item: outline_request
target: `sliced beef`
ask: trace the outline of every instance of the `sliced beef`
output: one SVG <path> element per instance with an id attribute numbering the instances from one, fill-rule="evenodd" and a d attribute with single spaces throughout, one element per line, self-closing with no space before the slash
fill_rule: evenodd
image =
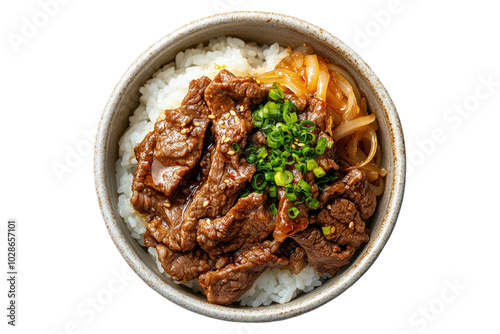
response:
<path id="1" fill-rule="evenodd" d="M 307 255 L 304 249 L 291 238 L 287 238 L 280 246 L 276 253 L 276 254 L 281 255 L 289 259 L 289 263 L 288 265 L 295 275 L 299 273 L 307 266 Z"/>
<path id="2" fill-rule="evenodd" d="M 297 112 L 300 113 L 306 109 L 307 105 L 307 99 L 300 97 L 299 97 L 293 93 L 285 93 L 284 95 L 284 99 L 287 100 L 291 101 L 297 108 Z"/>
<path id="3" fill-rule="evenodd" d="M 278 212 L 276 215 L 276 227 L 273 233 L 273 237 L 277 240 L 282 242 L 289 236 L 294 233 L 301 230 L 305 229 L 309 224 L 308 215 L 308 209 L 305 204 L 300 204 L 295 207 L 299 210 L 299 215 L 295 218 L 291 218 L 288 214 L 289 210 L 294 206 L 294 202 L 285 197 L 285 191 L 282 189 L 279 190 L 278 196 L 280 200 L 279 203 Z"/>
<path id="4" fill-rule="evenodd" d="M 203 250 L 198 249 L 188 252 L 175 252 L 171 250 L 164 244 L 160 243 L 156 247 L 158 258 L 161 263 L 163 268 L 175 281 L 186 282 L 198 277 L 200 274 L 208 271 L 212 268 L 212 264 L 207 254 Z"/>
<path id="5" fill-rule="evenodd" d="M 235 76 L 227 70 L 221 70 L 205 91 L 205 98 L 208 105 L 213 116 L 213 131 L 215 135 L 219 150 L 226 154 L 231 151 L 237 151 L 234 146 L 238 145 L 242 149 L 245 147 L 248 135 L 253 126 L 252 107 L 257 104 L 261 103 L 268 95 L 268 89 L 257 84 L 254 79 Z"/>
<path id="6" fill-rule="evenodd" d="M 251 143 L 257 147 L 261 147 L 267 145 L 267 139 L 265 136 L 261 131 L 256 131 L 251 137 Z"/>
<path id="7" fill-rule="evenodd" d="M 321 231 L 315 227 L 309 226 L 308 228 L 302 231 L 298 232 L 291 236 L 305 251 L 307 255 L 307 260 L 310 265 L 320 273 L 327 273 L 333 276 L 335 276 L 339 269 L 343 266 L 349 263 L 348 259 L 353 255 L 355 248 L 351 246 L 347 246 L 345 250 L 342 250 L 340 246 L 327 240 Z"/>
<path id="8" fill-rule="evenodd" d="M 226 253 L 231 253 L 241 249 L 246 249 L 256 245 L 263 241 L 275 229 L 275 223 L 269 210 L 265 205 L 266 198 L 264 194 L 252 193 L 247 196 L 238 200 L 235 206 L 231 208 L 225 216 L 211 220 L 207 218 L 199 221 L 197 240 L 203 250 L 207 252 L 212 256 L 217 256 Z"/>
<path id="9" fill-rule="evenodd" d="M 322 210 L 318 216 L 318 222 L 325 227 L 330 227 L 330 234 L 325 234 L 325 238 L 340 245 L 347 246 L 351 246 L 355 248 L 359 248 L 363 244 L 369 241 L 369 230 L 365 228 L 365 223 L 361 218 L 354 204 L 350 201 L 346 199 L 337 199 L 335 203 Z"/>
<path id="10" fill-rule="evenodd" d="M 312 121 L 316 123 L 316 129 L 312 132 L 319 136 L 320 131 L 326 132 L 327 111 L 325 102 L 317 98 L 311 98 L 308 102 L 307 106 L 302 113 L 298 115 L 299 122 L 303 120 L 308 120 Z"/>
<path id="11" fill-rule="evenodd" d="M 341 197 L 351 200 L 355 205 L 360 214 L 361 219 L 365 220 L 372 216 L 376 208 L 377 202 L 375 195 L 369 186 L 364 172 L 358 169 L 354 169 L 347 174 L 343 179 L 338 181 L 324 189 L 324 191 L 320 194 L 319 201 L 323 207 L 333 199 Z"/>
<path id="12" fill-rule="evenodd" d="M 196 245 L 196 230 L 198 221 L 203 218 L 215 219 L 226 214 L 236 201 L 239 192 L 252 177 L 255 171 L 255 167 L 240 156 L 246 144 L 248 135 L 253 125 L 251 107 L 261 102 L 267 95 L 268 90 L 257 84 L 253 79 L 238 77 L 223 69 L 205 91 L 205 99 L 210 109 L 210 116 L 213 120 L 212 129 L 215 135 L 216 145 L 213 152 L 211 165 L 207 180 L 194 196 L 185 212 L 179 233 L 171 236 L 183 251 L 192 250 Z"/>
<path id="13" fill-rule="evenodd" d="M 276 240 L 283 242 L 285 238 L 298 231 L 305 229 L 309 224 L 309 207 L 303 203 L 296 205 L 290 199 L 286 198 L 284 188 L 279 186 L 278 198 L 279 197 L 279 203 L 278 212 L 276 215 L 276 227 L 273 236 Z M 318 196 L 318 188 L 314 181 L 316 176 L 311 172 L 302 173 L 292 165 L 290 169 L 294 177 L 294 184 L 298 184 L 299 180 L 305 180 L 311 186 L 310 191 L 313 199 Z M 290 209 L 295 206 L 299 211 L 298 217 L 291 218 L 288 213 Z"/>
<path id="14" fill-rule="evenodd" d="M 260 246 L 256 246 L 248 250 L 236 253 L 231 262 L 221 269 L 214 271 L 210 271 L 200 275 L 199 280 L 202 291 L 207 297 L 208 302 L 222 305 L 226 305 L 235 301 L 251 288 L 255 281 L 266 269 L 287 265 L 289 261 L 285 258 L 276 256 L 267 249 Z"/>
<path id="15" fill-rule="evenodd" d="M 149 230 L 145 230 L 147 231 L 144 234 L 144 245 L 147 247 L 156 247 L 158 243 L 156 239 L 152 236 Z"/>
<path id="16" fill-rule="evenodd" d="M 136 209 L 144 209 L 143 203 L 148 200 L 139 198 L 149 194 L 141 193 L 147 188 L 157 191 L 168 197 L 173 194 L 190 171 L 195 167 L 201 156 L 206 131 L 209 123 L 209 110 L 204 98 L 204 92 L 211 80 L 206 77 L 191 81 L 189 90 L 180 107 L 174 110 L 166 110 L 163 118 L 156 123 L 153 131 L 149 133 L 140 145 L 135 150 L 138 167 L 134 175 L 132 203 Z"/>

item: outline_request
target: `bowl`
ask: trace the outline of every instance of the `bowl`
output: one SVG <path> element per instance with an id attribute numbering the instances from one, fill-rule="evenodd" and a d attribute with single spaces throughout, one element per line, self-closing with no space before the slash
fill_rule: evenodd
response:
<path id="1" fill-rule="evenodd" d="M 335 298 L 357 281 L 373 263 L 385 245 L 395 225 L 402 201 L 405 182 L 405 150 L 402 130 L 396 109 L 389 95 L 380 81 L 367 64 L 352 50 L 337 38 L 322 29 L 302 20 L 281 14 L 260 12 L 233 12 L 207 17 L 188 24 L 167 35 L 148 49 L 132 64 L 119 81 L 111 95 L 101 118 L 96 139 L 94 168 L 95 184 L 101 210 L 109 233 L 116 246 L 131 268 L 153 289 L 169 300 L 185 308 L 203 315 L 224 320 L 260 322 L 286 319 L 309 311 Z M 233 36 L 248 41 L 270 44 L 277 42 L 281 45 L 294 47 L 304 43 L 311 44 L 317 53 L 348 70 L 354 77 L 367 99 L 368 104 L 377 117 L 379 126 L 379 142 L 382 148 L 383 164 L 390 172 L 386 177 L 386 188 L 384 194 L 378 198 L 379 203 L 371 223 L 371 240 L 355 254 L 350 265 L 312 291 L 298 296 L 288 303 L 257 307 L 221 306 L 208 303 L 204 296 L 175 283 L 159 272 L 150 254 L 132 237 L 123 220 L 118 213 L 118 200 L 115 164 L 118 157 L 118 141 L 128 127 L 129 118 L 139 103 L 139 88 L 160 68 L 174 59 L 177 53 L 220 36 Z"/>

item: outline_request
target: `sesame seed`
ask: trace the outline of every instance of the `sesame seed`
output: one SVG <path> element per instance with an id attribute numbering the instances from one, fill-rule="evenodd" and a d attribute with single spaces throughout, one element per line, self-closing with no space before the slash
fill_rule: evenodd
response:
<path id="1" fill-rule="evenodd" d="M 215 119 L 215 115 L 211 114 L 207 116 L 209 117 L 207 118 L 211 119 Z"/>
<path id="2" fill-rule="evenodd" d="M 232 156 L 233 155 L 236 153 L 232 150 L 231 150 L 227 152 L 227 154 Z"/>
<path id="3" fill-rule="evenodd" d="M 200 166 L 203 166 L 205 164 L 202 162 L 200 162 Z"/>
<path id="4" fill-rule="evenodd" d="M 226 138 L 225 133 L 222 137 L 221 141 L 224 142 Z"/>
<path id="5" fill-rule="evenodd" d="M 224 124 L 225 123 L 221 120 L 217 123 L 220 125 Z"/>
<path id="6" fill-rule="evenodd" d="M 229 183 L 230 182 L 229 179 L 225 179 L 224 181 L 225 183 Z"/>
<path id="7" fill-rule="evenodd" d="M 243 111 L 243 107 L 241 104 L 239 107 L 240 112 L 241 111 Z"/>
<path id="8" fill-rule="evenodd" d="M 181 127 L 184 127 L 186 124 L 186 122 L 183 122 L 181 125 Z"/>
<path id="9" fill-rule="evenodd" d="M 203 202 L 203 207 L 206 207 L 211 203 L 207 200 Z"/>
<path id="10" fill-rule="evenodd" d="M 332 206 L 331 205 L 327 205 L 327 209 L 330 210 L 332 209 Z"/>
<path id="11" fill-rule="evenodd" d="M 228 143 L 230 140 L 231 139 L 227 138 L 224 140 L 224 143 Z"/>
<path id="12" fill-rule="evenodd" d="M 191 130 L 189 129 L 182 129 L 181 132 L 181 134 L 185 134 L 189 132 Z"/>
<path id="13" fill-rule="evenodd" d="M 292 145 L 292 149 L 296 149 L 296 147 L 293 143 Z"/>
<path id="14" fill-rule="evenodd" d="M 224 117 L 226 120 L 230 118 L 230 114 L 228 113 L 227 112 L 224 116 Z"/>
<path id="15" fill-rule="evenodd" d="M 236 116 L 236 112 L 233 110 L 231 110 L 230 113 L 232 116 Z"/>
<path id="16" fill-rule="evenodd" d="M 194 124 L 193 122 L 194 126 L 198 127 L 199 125 L 200 127 L 200 123 L 198 122 L 194 122 Z"/>
<path id="17" fill-rule="evenodd" d="M 227 127 L 224 125 L 220 125 L 220 128 L 225 129 Z"/>
<path id="18" fill-rule="evenodd" d="M 354 226 L 354 222 L 352 220 L 349 225 L 349 227 L 351 230 Z"/>
<path id="19" fill-rule="evenodd" d="M 302 147 L 306 144 L 302 143 L 299 143 L 298 146 L 300 147 Z"/>
<path id="20" fill-rule="evenodd" d="M 235 122 L 239 122 L 239 117 L 237 116 L 234 117 Z"/>
<path id="21" fill-rule="evenodd" d="M 335 231 L 336 230 L 334 226 L 331 226 L 331 231 L 329 231 L 333 234 Z"/>
<path id="22" fill-rule="evenodd" d="M 212 221 L 208 218 L 205 220 L 206 224 L 210 224 L 211 222 Z"/>
<path id="23" fill-rule="evenodd" d="M 163 205 L 168 208 L 172 207 L 171 206 L 171 204 L 169 203 L 164 203 Z"/>

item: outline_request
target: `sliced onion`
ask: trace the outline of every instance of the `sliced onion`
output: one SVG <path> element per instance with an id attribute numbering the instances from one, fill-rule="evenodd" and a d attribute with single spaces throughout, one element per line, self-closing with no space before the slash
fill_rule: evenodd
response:
<path id="1" fill-rule="evenodd" d="M 360 111 L 359 115 L 364 116 L 368 115 L 368 110 L 366 100 L 364 97 L 362 97 L 360 103 Z"/>
<path id="2" fill-rule="evenodd" d="M 327 64 L 328 69 L 332 71 L 334 71 L 338 73 L 346 79 L 352 87 L 356 98 L 359 102 L 361 98 L 361 95 L 358 87 L 355 80 L 354 79 L 347 71 L 340 67 L 336 65 L 331 64 Z"/>
<path id="3" fill-rule="evenodd" d="M 327 123 L 327 128 L 328 132 L 330 135 L 331 136 L 333 132 L 333 128 L 336 124 L 340 124 L 342 123 L 342 119 L 341 114 L 340 114 L 333 109 L 332 107 L 327 104 L 326 110 L 329 117 L 332 117 L 332 121 L 331 123 Z M 328 126 L 331 125 L 331 128 Z"/>
<path id="4" fill-rule="evenodd" d="M 347 145 L 347 153 L 350 158 L 353 158 L 357 153 L 359 142 L 363 136 L 364 136 L 366 131 L 366 126 L 359 131 L 353 134 Z"/>
<path id="5" fill-rule="evenodd" d="M 323 101 L 326 101 L 326 97 L 330 75 L 327 68 L 325 63 L 322 59 L 318 57 L 319 71 L 318 81 L 317 83 L 316 94 L 315 96 L 319 99 Z"/>
<path id="6" fill-rule="evenodd" d="M 376 197 L 380 195 L 384 192 L 385 188 L 385 182 L 383 178 L 378 178 L 378 185 L 375 185 L 371 183 L 368 184 L 374 193 Z"/>
<path id="7" fill-rule="evenodd" d="M 293 71 L 285 69 L 278 69 L 276 70 L 270 71 L 256 77 L 257 80 L 262 82 L 271 83 L 277 82 L 279 84 L 283 85 L 291 90 L 298 96 L 302 96 L 306 94 L 306 85 L 304 81 L 301 76 L 297 73 Z"/>
<path id="8" fill-rule="evenodd" d="M 363 137 L 368 139 L 371 143 L 370 147 L 370 151 L 366 159 L 360 164 L 356 166 L 355 167 L 359 168 L 364 166 L 371 161 L 374 157 L 377 150 L 377 136 L 375 132 L 372 127 L 367 127 L 366 131 Z"/>
<path id="9" fill-rule="evenodd" d="M 376 118 L 374 114 L 371 115 L 359 117 L 341 124 L 334 129 L 332 136 L 335 141 L 337 141 L 341 139 L 358 131 L 363 127 L 375 121 Z"/>
<path id="10" fill-rule="evenodd" d="M 357 101 L 354 94 L 352 87 L 340 74 L 334 72 L 333 75 L 337 76 L 337 82 L 340 88 L 348 100 L 347 103 L 347 108 L 343 115 L 343 120 L 348 121 L 356 118 L 359 112 L 359 109 L 357 105 Z"/>
<path id="11" fill-rule="evenodd" d="M 330 80 L 329 86 L 326 93 L 326 102 L 328 106 L 332 108 L 335 112 L 341 115 L 343 114 L 346 108 L 346 106 L 342 99 L 338 97 L 339 96 L 330 89 L 330 88 L 332 80 Z"/>
<path id="12" fill-rule="evenodd" d="M 313 94 L 316 90 L 319 76 L 319 65 L 317 56 L 315 54 L 311 55 L 304 56 L 305 70 L 305 78 L 307 89 L 309 94 Z"/>

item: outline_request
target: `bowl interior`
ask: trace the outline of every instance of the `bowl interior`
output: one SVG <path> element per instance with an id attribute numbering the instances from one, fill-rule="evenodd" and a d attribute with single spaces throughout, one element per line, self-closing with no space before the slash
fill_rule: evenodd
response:
<path id="1" fill-rule="evenodd" d="M 337 296 L 357 280 L 368 268 L 375 259 L 389 236 L 399 211 L 404 187 L 404 147 L 401 130 L 395 109 L 389 96 L 373 72 L 354 52 L 333 36 L 310 24 L 297 19 L 277 14 L 237 12 L 206 18 L 183 27 L 159 41 L 137 59 L 124 75 L 111 96 L 102 118 L 96 143 L 96 186 L 103 215 L 113 240 L 131 267 L 153 288 L 164 296 L 182 306 L 205 315 L 227 320 L 250 321 L 265 321 L 281 319 L 303 313 L 320 305 Z M 264 44 L 278 43 L 284 46 L 295 47 L 304 43 L 312 44 L 316 52 L 332 62 L 347 69 L 355 79 L 366 98 L 371 111 L 377 115 L 379 127 L 379 144 L 383 153 L 383 165 L 389 170 L 384 194 L 378 198 L 378 206 L 369 226 L 371 230 L 370 241 L 355 254 L 350 265 L 342 270 L 339 274 L 311 292 L 299 296 L 287 304 L 265 306 L 254 308 L 235 306 L 220 306 L 209 304 L 203 296 L 175 283 L 160 273 L 149 253 L 134 240 L 118 212 L 118 200 L 115 164 L 118 157 L 118 142 L 130 123 L 128 119 L 139 104 L 139 88 L 162 66 L 172 61 L 177 53 L 220 36 L 231 36 Z"/>

